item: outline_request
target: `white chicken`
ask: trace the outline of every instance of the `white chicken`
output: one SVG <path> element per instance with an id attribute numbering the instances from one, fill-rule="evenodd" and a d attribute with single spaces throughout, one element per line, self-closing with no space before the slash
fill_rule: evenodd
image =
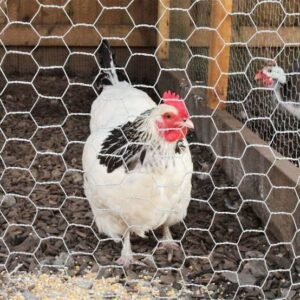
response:
<path id="1" fill-rule="evenodd" d="M 279 107 L 287 111 L 298 119 L 300 119 L 300 82 L 299 61 L 294 61 L 287 75 L 282 68 L 275 63 L 271 62 L 256 73 L 255 80 L 259 81 L 264 87 L 274 89 L 272 100 L 276 106 L 279 102 Z"/>
<path id="2" fill-rule="evenodd" d="M 190 151 L 185 137 L 189 128 L 193 128 L 193 124 L 190 119 L 183 100 L 173 93 L 165 92 L 163 96 L 164 104 L 156 105 L 147 94 L 124 81 L 119 81 L 113 60 L 112 54 L 107 43 L 103 42 L 99 50 L 104 60 L 105 73 L 111 84 L 103 86 L 103 90 L 92 105 L 90 127 L 91 133 L 84 147 L 83 155 L 84 187 L 85 193 L 92 209 L 99 232 L 115 239 L 123 238 L 123 247 L 117 263 L 125 266 L 142 263 L 135 259 L 131 249 L 130 234 L 134 233 L 141 237 L 145 237 L 145 232 L 163 226 L 163 245 L 169 252 L 171 258 L 172 251 L 177 245 L 172 238 L 170 227 L 184 219 L 191 196 L 191 179 L 193 168 Z"/>

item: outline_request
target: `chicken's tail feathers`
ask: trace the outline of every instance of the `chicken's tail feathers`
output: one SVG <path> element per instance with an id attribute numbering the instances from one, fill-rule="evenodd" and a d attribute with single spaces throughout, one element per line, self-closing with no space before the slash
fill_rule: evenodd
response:
<path id="1" fill-rule="evenodd" d="M 105 85 L 116 85 L 118 82 L 123 81 L 128 81 L 128 79 L 124 71 L 115 64 L 114 54 L 113 54 L 109 45 L 108 41 L 104 39 L 101 44 L 98 50 L 99 60 L 101 71 L 96 81 L 97 88 L 101 88 Z"/>
<path id="2" fill-rule="evenodd" d="M 103 39 L 98 51 L 100 57 L 100 61 L 101 67 L 106 68 L 111 68 L 111 64 L 114 68 L 115 67 L 113 59 L 113 54 L 110 48 L 109 44 L 107 40 Z"/>

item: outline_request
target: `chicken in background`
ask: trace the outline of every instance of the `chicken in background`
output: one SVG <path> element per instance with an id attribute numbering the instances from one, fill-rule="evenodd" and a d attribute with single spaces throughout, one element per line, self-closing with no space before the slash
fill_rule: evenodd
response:
<path id="1" fill-rule="evenodd" d="M 174 249 L 179 247 L 172 237 L 170 226 L 182 221 L 186 215 L 191 196 L 191 179 L 193 168 L 189 147 L 185 138 L 189 128 L 194 128 L 183 100 L 169 91 L 164 93 L 162 98 L 163 102 L 157 106 L 146 93 L 134 87 L 124 80 L 119 80 L 109 45 L 105 40 L 99 49 L 103 64 L 103 89 L 101 93 L 92 105 L 90 127 L 91 133 L 84 147 L 83 154 L 84 186 L 85 193 L 92 209 L 99 232 L 118 240 L 123 237 L 123 245 L 120 258 L 116 262 L 122 265 L 143 264 L 135 259 L 131 248 L 130 235 L 135 234 L 144 238 L 146 233 L 159 227 L 163 227 L 162 247 L 168 250 L 170 261 Z"/>
<path id="2" fill-rule="evenodd" d="M 274 89 L 273 97 L 273 101 L 276 106 L 279 102 L 279 107 L 286 110 L 298 119 L 300 119 L 300 69 L 299 62 L 295 61 L 291 67 L 289 72 L 290 76 L 285 73 L 283 69 L 279 66 L 272 62 L 268 64 L 256 73 L 255 78 L 261 85 L 265 87 Z"/>

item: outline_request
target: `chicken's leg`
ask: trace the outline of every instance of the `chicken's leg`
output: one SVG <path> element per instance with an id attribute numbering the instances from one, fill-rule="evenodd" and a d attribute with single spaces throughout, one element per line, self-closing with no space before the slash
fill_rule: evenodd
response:
<path id="1" fill-rule="evenodd" d="M 174 250 L 179 250 L 180 248 L 180 247 L 173 239 L 169 226 L 165 225 L 163 227 L 163 235 L 161 245 L 159 248 L 167 250 L 168 254 L 168 261 L 171 262 L 173 257 Z"/>
<path id="2" fill-rule="evenodd" d="M 137 260 L 133 257 L 133 253 L 131 248 L 130 237 L 130 233 L 128 230 L 124 237 L 123 242 L 123 247 L 121 252 L 121 256 L 116 262 L 120 265 L 124 265 L 122 266 L 127 267 L 132 264 L 140 265 L 145 266 L 145 264 Z"/>

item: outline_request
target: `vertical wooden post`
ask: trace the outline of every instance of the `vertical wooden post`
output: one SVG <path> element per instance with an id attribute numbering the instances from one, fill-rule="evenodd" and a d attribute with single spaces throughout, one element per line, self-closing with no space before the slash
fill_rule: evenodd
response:
<path id="1" fill-rule="evenodd" d="M 210 44 L 209 52 L 209 56 L 217 60 L 215 61 L 210 59 L 208 69 L 208 86 L 215 86 L 215 90 L 208 90 L 207 94 L 208 106 L 213 109 L 217 107 L 221 109 L 225 109 L 225 103 L 218 103 L 220 102 L 216 94 L 216 92 L 222 101 L 226 101 L 228 84 L 228 77 L 230 58 L 230 44 L 224 47 L 224 43 L 231 43 L 232 27 L 232 22 L 230 14 L 232 11 L 233 0 L 220 0 L 218 1 L 213 1 L 211 5 L 211 28 L 217 28 L 217 32 L 213 32 Z M 219 35 L 221 36 L 224 41 L 220 39 Z M 217 66 L 216 61 L 217 61 L 219 67 Z"/>
<path id="2" fill-rule="evenodd" d="M 158 52 L 158 59 L 168 59 L 169 55 L 169 43 L 164 39 L 169 39 L 170 29 L 170 11 L 166 8 L 169 8 L 171 0 L 158 0 L 158 19 L 161 18 L 158 23 L 158 29 L 163 38 L 158 34 L 157 35 L 157 46 L 160 45 Z"/>

